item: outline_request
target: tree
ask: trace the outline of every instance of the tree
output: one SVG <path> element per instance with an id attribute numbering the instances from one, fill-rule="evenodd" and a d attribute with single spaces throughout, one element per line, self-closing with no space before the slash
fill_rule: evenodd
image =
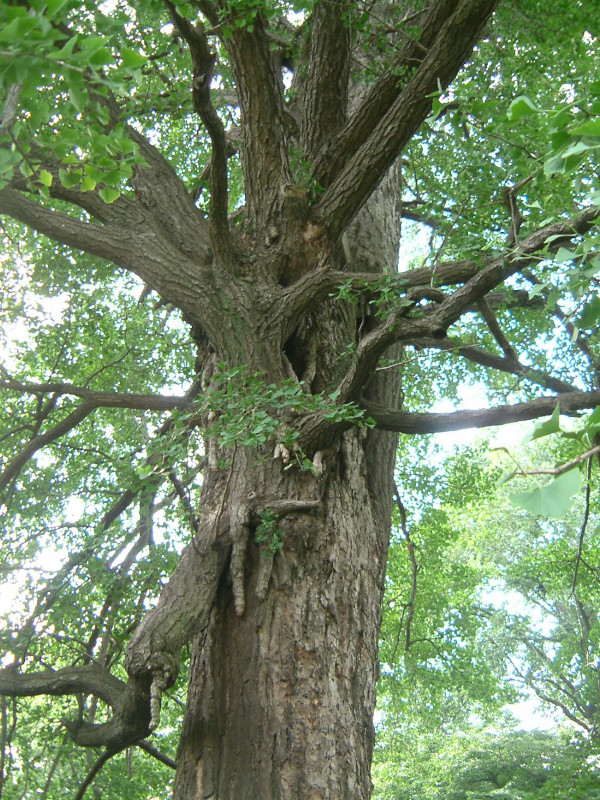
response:
<path id="1" fill-rule="evenodd" d="M 374 762 L 376 797 L 511 798 L 595 797 L 599 790 L 597 716 L 598 710 L 597 515 L 591 499 L 597 490 L 597 470 L 588 459 L 590 481 L 585 493 L 558 519 L 527 513 L 518 505 L 540 504 L 547 486 L 531 490 L 531 477 L 527 477 L 529 492 L 518 492 L 514 482 L 498 482 L 499 460 L 552 480 L 553 463 L 569 462 L 576 441 L 595 432 L 594 416 L 562 432 L 551 418 L 535 428 L 533 445 L 489 452 L 481 443 L 454 455 L 435 467 L 438 507 L 419 509 L 418 492 L 408 477 L 413 517 L 419 516 L 411 528 L 404 524 L 404 549 L 401 536 L 390 547 L 382 639 L 383 678 L 380 682 L 379 733 Z M 540 699 L 543 709 L 561 712 L 563 727 L 551 732 L 525 732 L 497 706 L 510 701 L 506 690 L 511 684 Z M 391 648 L 401 652 L 401 658 L 390 659 Z M 553 495 L 546 511 L 555 512 Z M 387 661 L 395 664 L 393 679 Z"/>
<path id="2" fill-rule="evenodd" d="M 426 736 L 417 751 L 409 753 L 417 761 L 408 774 L 403 775 L 390 769 L 381 797 L 408 800 L 419 797 L 433 800 L 544 800 L 557 797 L 574 798 L 597 798 L 600 790 L 600 778 L 596 767 L 587 757 L 586 747 L 563 733 L 485 730 L 476 728 L 459 736 L 437 737 L 432 735 Z"/>
<path id="3" fill-rule="evenodd" d="M 559 3 L 554 17 L 533 0 L 514 5 L 526 32 L 516 31 L 512 7 L 485 0 L 361 4 L 352 2 L 277 3 L 248 0 L 82 4 L 40 1 L 2 5 L 1 212 L 12 256 L 4 261 L 9 322 L 20 308 L 30 313 L 30 332 L 3 367 L 5 452 L 0 482 L 12 548 L 9 565 L 31 571 L 31 558 L 52 544 L 62 562 L 54 574 L 29 584 L 36 597 L 6 635 L 13 662 L 0 672 L 0 691 L 6 698 L 52 696 L 79 707 L 63 721 L 72 745 L 102 749 L 78 795 L 110 757 L 135 744 L 161 758 L 146 737 L 160 725 L 160 704 L 183 670 L 189 683 L 176 760 L 175 798 L 369 797 L 378 642 L 394 490 L 393 475 L 398 433 L 415 434 L 535 418 L 555 410 L 570 414 L 600 403 L 598 387 L 580 379 L 593 361 L 597 256 L 592 177 L 598 138 L 597 85 L 588 80 L 598 60 L 582 7 Z M 447 353 L 449 387 L 464 372 L 461 361 L 478 364 L 492 391 L 510 390 L 494 371 L 517 380 L 505 404 L 470 412 L 436 413 L 429 410 L 441 373 L 429 363 L 433 351 Z M 397 265 L 402 219 L 416 220 L 434 231 L 428 262 Z M 573 54 L 557 65 L 556 46 L 573 41 L 581 70 L 569 96 L 557 106 L 556 86 L 567 85 Z M 558 346 L 576 348 L 572 365 L 544 350 L 562 316 L 567 333 Z M 50 295 L 63 299 L 53 325 L 40 298 Z M 575 316 L 558 304 L 558 290 L 576 305 Z M 511 86 L 518 69 L 519 96 Z"/>

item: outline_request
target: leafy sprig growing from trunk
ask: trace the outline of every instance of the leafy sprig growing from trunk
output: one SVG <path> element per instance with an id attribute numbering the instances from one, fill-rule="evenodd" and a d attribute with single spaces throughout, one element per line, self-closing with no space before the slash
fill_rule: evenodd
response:
<path id="1" fill-rule="evenodd" d="M 291 415 L 297 416 L 320 412 L 326 420 L 334 424 L 345 423 L 359 427 L 373 427 L 374 423 L 355 402 L 337 403 L 339 392 L 315 395 L 307 394 L 302 383 L 292 379 L 286 379 L 278 385 L 264 382 L 263 373 L 252 373 L 246 365 L 220 372 L 204 399 L 201 409 L 211 418 L 207 435 L 217 437 L 222 447 L 232 447 L 236 444 L 248 447 L 256 447 L 266 443 L 269 439 L 277 437 L 288 446 L 294 443 L 289 438 L 295 432 L 287 429 L 286 422 Z"/>
<path id="2" fill-rule="evenodd" d="M 277 525 L 277 517 L 270 509 L 266 509 L 265 511 L 259 514 L 260 522 L 256 528 L 255 535 L 256 542 L 265 546 L 265 556 L 275 555 L 283 547 L 285 534 Z"/>

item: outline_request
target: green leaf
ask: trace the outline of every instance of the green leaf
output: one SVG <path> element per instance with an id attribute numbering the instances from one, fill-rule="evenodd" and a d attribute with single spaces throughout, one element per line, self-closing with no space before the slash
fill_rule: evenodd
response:
<path id="1" fill-rule="evenodd" d="M 51 19 L 66 5 L 69 0 L 46 0 L 45 4 L 46 8 L 46 16 Z"/>
<path id="2" fill-rule="evenodd" d="M 531 440 L 535 440 L 560 431 L 560 412 L 559 405 L 558 403 L 551 417 L 543 422 L 536 425 L 532 434 L 531 435 Z"/>
<path id="3" fill-rule="evenodd" d="M 83 88 L 72 83 L 69 89 L 69 97 L 72 104 L 78 112 L 82 112 L 87 104 L 88 98 L 87 92 Z"/>
<path id="4" fill-rule="evenodd" d="M 51 186 L 53 178 L 50 172 L 44 169 L 40 169 L 39 180 L 44 186 L 49 187 Z"/>
<path id="5" fill-rule="evenodd" d="M 589 437 L 590 443 L 593 438 L 600 430 L 600 405 L 594 409 L 594 410 L 585 420 L 584 426 L 581 432 Z"/>
<path id="6" fill-rule="evenodd" d="M 600 298 L 597 294 L 593 294 L 590 300 L 586 304 L 580 319 L 579 324 L 581 328 L 590 329 L 594 328 L 597 322 L 600 318 Z"/>
<path id="7" fill-rule="evenodd" d="M 561 155 L 557 155 L 550 158 L 545 161 L 544 166 L 544 174 L 547 176 L 557 173 L 563 173 L 565 170 L 565 165 L 564 160 Z"/>
<path id="8" fill-rule="evenodd" d="M 17 17 L 10 23 L 0 30 L 0 41 L 10 43 L 19 44 L 21 39 L 26 36 L 36 27 L 37 23 L 36 18 L 27 16 L 28 17 Z"/>
<path id="9" fill-rule="evenodd" d="M 80 183 L 81 179 L 81 175 L 80 171 L 70 172 L 64 169 L 59 169 L 59 177 L 62 185 L 66 188 L 72 188 L 76 186 Z"/>
<path id="10" fill-rule="evenodd" d="M 561 246 L 555 256 L 555 261 L 559 263 L 564 263 L 573 260 L 575 257 L 575 253 Z"/>
<path id="11" fill-rule="evenodd" d="M 136 50 L 125 46 L 121 48 L 121 59 L 124 66 L 131 69 L 135 69 L 140 67 L 146 63 L 147 58 Z"/>
<path id="12" fill-rule="evenodd" d="M 570 131 L 571 135 L 600 137 L 600 118 L 597 119 L 589 120 L 582 124 L 574 128 Z"/>
<path id="13" fill-rule="evenodd" d="M 522 95 L 513 100 L 509 107 L 507 114 L 509 121 L 513 122 L 537 113 L 538 110 L 531 100 L 526 95 Z"/>
<path id="14" fill-rule="evenodd" d="M 96 186 L 96 182 L 93 178 L 88 175 L 85 175 L 82 180 L 80 189 L 83 192 L 93 191 Z"/>
<path id="15" fill-rule="evenodd" d="M 110 204 L 116 201 L 120 195 L 120 191 L 115 188 L 107 186 L 99 190 L 99 194 L 105 203 Z"/>
<path id="16" fill-rule="evenodd" d="M 19 166 L 20 171 L 25 177 L 29 177 L 35 172 L 28 162 L 24 160 Z"/>
<path id="17" fill-rule="evenodd" d="M 582 477 L 578 468 L 573 468 L 556 478 L 548 484 L 529 492 L 516 493 L 511 496 L 512 503 L 534 514 L 554 518 L 560 518 L 564 516 L 572 505 L 574 494 L 580 489 L 582 482 Z"/>

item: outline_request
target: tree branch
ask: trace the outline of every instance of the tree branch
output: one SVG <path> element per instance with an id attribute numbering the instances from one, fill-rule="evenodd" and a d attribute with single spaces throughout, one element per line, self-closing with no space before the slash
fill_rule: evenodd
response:
<path id="1" fill-rule="evenodd" d="M 345 162 L 362 146 L 371 135 L 377 122 L 382 119 L 407 83 L 407 73 L 423 60 L 424 51 L 432 46 L 441 27 L 455 9 L 456 4 L 455 0 L 443 0 L 432 4 L 422 26 L 419 43 L 411 41 L 404 44 L 396 61 L 386 69 L 367 94 L 344 129 L 320 155 L 314 166 L 315 177 L 321 185 L 326 186 L 338 175 Z"/>
<path id="2" fill-rule="evenodd" d="M 126 262 L 128 253 L 124 244 L 128 240 L 127 232 L 122 227 L 111 225 L 99 225 L 79 220 L 69 215 L 52 210 L 27 198 L 13 188 L 7 187 L 0 190 L 0 213 L 19 221 L 51 238 L 76 249 L 81 250 L 122 265 Z"/>
<path id="3" fill-rule="evenodd" d="M 29 697 L 43 695 L 61 696 L 75 694 L 92 694 L 101 699 L 113 708 L 117 707 L 127 684 L 112 675 L 106 670 L 95 665 L 70 667 L 55 671 L 49 671 L 33 673 L 19 673 L 16 668 L 11 666 L 0 670 L 0 695 L 14 697 Z"/>
<path id="4" fill-rule="evenodd" d="M 37 436 L 27 443 L 19 453 L 6 466 L 0 476 L 0 491 L 4 490 L 19 473 L 27 462 L 37 451 L 60 438 L 78 425 L 95 410 L 96 406 L 92 402 L 84 401 L 78 408 L 48 431 Z"/>
<path id="5" fill-rule="evenodd" d="M 505 357 L 510 360 L 518 361 L 517 356 L 512 346 L 506 337 L 499 324 L 497 319 L 486 298 L 484 297 L 477 302 L 477 307 L 494 338 L 504 353 Z"/>
<path id="6" fill-rule="evenodd" d="M 286 320 L 286 338 L 291 334 L 306 311 L 319 301 L 347 286 L 367 297 L 378 293 L 378 281 L 385 280 L 388 287 L 397 283 L 398 289 L 429 285 L 438 287 L 463 283 L 478 273 L 482 268 L 475 261 L 465 260 L 452 263 L 439 264 L 436 268 L 422 268 L 400 272 L 396 274 L 342 271 L 323 269 L 310 272 L 282 291 L 278 299 L 278 303 Z"/>
<path id="7" fill-rule="evenodd" d="M 117 754 L 118 751 L 112 750 L 105 750 L 94 763 L 79 788 L 73 800 L 82 800 L 88 787 L 89 787 L 98 773 L 110 758 Z"/>
<path id="8" fill-rule="evenodd" d="M 9 86 L 4 104 L 4 108 L 0 117 L 0 136 L 11 131 L 17 114 L 19 97 L 22 89 L 22 83 L 15 83 Z"/>
<path id="9" fill-rule="evenodd" d="M 228 147 L 224 127 L 210 99 L 210 85 L 216 54 L 210 51 L 208 40 L 203 25 L 199 23 L 193 26 L 179 14 L 171 2 L 166 3 L 174 24 L 187 43 L 190 51 L 193 67 L 192 97 L 194 106 L 209 134 L 212 143 L 211 156 L 211 185 L 210 208 L 211 237 L 220 266 L 227 271 L 231 271 L 234 263 L 233 250 L 228 227 L 228 206 L 227 167 Z"/>
<path id="10" fill-rule="evenodd" d="M 302 98 L 300 104 L 302 115 L 300 131 L 304 157 L 311 163 L 323 141 L 330 142 L 345 120 L 348 95 L 348 84 L 350 61 L 350 22 L 342 17 L 347 4 L 342 0 L 317 0 L 311 17 L 311 34 L 308 46 L 308 63 L 306 67 L 306 76 L 302 83 Z"/>
<path id="11" fill-rule="evenodd" d="M 80 397 L 94 404 L 96 408 L 102 407 L 160 411 L 180 408 L 191 402 L 186 395 L 165 396 L 149 394 L 121 393 L 95 391 L 63 382 L 39 383 L 22 383 L 10 377 L 0 377 L 0 389 L 28 393 L 36 395 L 50 393 L 57 395 L 71 395 Z M 6 376 L 5 370 L 0 367 L 2 374 Z"/>
<path id="12" fill-rule="evenodd" d="M 142 220 L 140 212 L 132 201 L 121 195 L 117 200 L 110 204 L 105 203 L 100 196 L 98 189 L 84 192 L 76 187 L 70 188 L 64 187 L 60 177 L 60 173 L 64 166 L 52 152 L 45 151 L 34 141 L 28 155 L 32 168 L 37 168 L 37 176 L 42 168 L 52 175 L 52 182 L 48 189 L 49 196 L 68 204 L 76 206 L 84 210 L 103 224 L 111 224 L 124 226 L 140 224 Z M 10 181 L 10 187 L 26 195 L 31 194 L 36 195 L 31 186 L 32 178 L 26 178 L 17 172 Z"/>
<path id="13" fill-rule="evenodd" d="M 246 205 L 250 224 L 257 232 L 269 225 L 277 216 L 280 208 L 282 187 L 292 181 L 292 177 L 285 140 L 287 124 L 283 106 L 281 77 L 266 29 L 266 21 L 263 13 L 259 12 L 254 19 L 252 31 L 246 26 L 239 27 L 235 25 L 235 10 L 228 13 L 223 22 L 233 27 L 231 36 L 224 41 L 230 57 L 241 109 L 243 129 L 242 165 L 244 174 Z"/>
<path id="14" fill-rule="evenodd" d="M 584 514 L 578 537 L 578 544 L 573 574 L 571 590 L 571 596 L 575 597 L 579 567 L 582 559 L 583 544 L 590 513 L 591 482 L 592 460 L 590 457 L 587 466 L 587 470 L 585 496 L 585 503 Z"/>
<path id="15" fill-rule="evenodd" d="M 429 339 L 423 338 L 409 342 L 419 349 L 425 348 L 441 350 L 452 353 L 485 367 L 496 369 L 503 372 L 522 376 L 533 383 L 537 384 L 556 392 L 569 392 L 577 390 L 571 384 L 556 378 L 550 374 L 521 364 L 518 360 L 499 356 L 472 345 L 463 345 L 460 341 L 446 337 L 441 339 Z"/>
<path id="16" fill-rule="evenodd" d="M 561 413 L 570 414 L 600 405 L 600 391 L 584 392 L 574 391 L 549 397 L 539 398 L 529 402 L 492 408 L 442 413 L 405 412 L 392 410 L 368 403 L 362 403 L 365 410 L 375 421 L 380 429 L 409 434 L 424 434 L 465 429 L 497 426 L 534 419 L 551 414 L 559 403 Z"/>
<path id="17" fill-rule="evenodd" d="M 177 765 L 176 761 L 164 754 L 158 750 L 146 740 L 141 740 L 135 745 L 162 763 L 174 770 L 176 769 Z"/>
<path id="18" fill-rule="evenodd" d="M 431 111 L 432 97 L 452 80 L 469 55 L 485 23 L 497 4 L 497 0 L 459 0 L 451 16 L 444 21 L 429 51 L 408 83 L 383 116 L 375 120 L 371 119 L 372 132 L 351 157 L 345 159 L 339 173 L 314 206 L 315 220 L 322 222 L 331 240 L 336 240 L 373 191 L 398 155 Z"/>
<path id="19" fill-rule="evenodd" d="M 588 206 L 577 216 L 563 222 L 554 223 L 533 233 L 520 244 L 511 256 L 504 256 L 497 258 L 467 281 L 465 285 L 457 290 L 430 315 L 436 319 L 441 327 L 446 328 L 459 319 L 466 309 L 475 304 L 492 289 L 512 275 L 521 271 L 530 264 L 535 254 L 544 251 L 555 252 L 564 242 L 590 230 L 600 215 L 600 208 L 596 206 Z"/>
<path id="20" fill-rule="evenodd" d="M 0 382 L 0 388 L 16 389 L 34 393 L 45 391 L 44 387 L 58 386 L 59 391 L 80 396 L 84 398 L 80 406 L 52 428 L 44 433 L 36 436 L 26 444 L 20 452 L 6 466 L 0 475 L 0 491 L 4 490 L 19 473 L 27 462 L 36 452 L 60 438 L 73 429 L 98 408 L 122 408 L 159 411 L 180 408 L 188 402 L 185 397 L 163 397 L 151 395 L 139 395 L 123 393 L 95 392 L 66 384 L 25 384 L 7 385 L 6 378 Z"/>

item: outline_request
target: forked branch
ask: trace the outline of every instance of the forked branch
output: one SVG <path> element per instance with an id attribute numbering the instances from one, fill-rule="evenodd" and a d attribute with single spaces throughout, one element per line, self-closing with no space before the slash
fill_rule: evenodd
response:
<path id="1" fill-rule="evenodd" d="M 468 57 L 485 23 L 497 4 L 497 0 L 459 0 L 453 13 L 440 27 L 434 41 L 412 77 L 382 117 L 372 121 L 372 131 L 366 140 L 345 162 L 337 176 L 321 197 L 314 209 L 315 215 L 324 225 L 331 239 L 337 240 L 350 221 L 366 201 L 392 164 L 430 112 L 433 95 L 449 84 Z"/>

